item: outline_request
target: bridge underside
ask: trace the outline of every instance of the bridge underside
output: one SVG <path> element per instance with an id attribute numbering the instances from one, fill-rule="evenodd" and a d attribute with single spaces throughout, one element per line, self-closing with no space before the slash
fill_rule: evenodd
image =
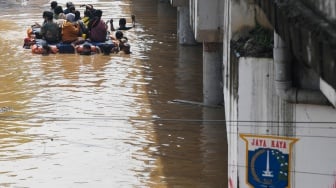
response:
<path id="1" fill-rule="evenodd" d="M 276 31 L 290 47 L 293 55 L 294 55 L 297 61 L 301 62 L 306 69 L 311 69 L 330 85 L 334 88 L 336 88 L 336 65 L 335 67 L 336 59 L 336 29 L 335 25 L 326 19 L 325 19 L 316 11 L 312 10 L 299 0 L 291 1 L 286 1 L 286 3 L 279 3 L 279 1 L 273 0 L 257 0 L 257 3 L 263 10 Z"/>

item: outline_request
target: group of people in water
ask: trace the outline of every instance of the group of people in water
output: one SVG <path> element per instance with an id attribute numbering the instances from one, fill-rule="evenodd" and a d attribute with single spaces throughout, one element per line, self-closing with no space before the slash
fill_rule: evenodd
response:
<path id="1" fill-rule="evenodd" d="M 52 1 L 50 4 L 50 10 L 44 11 L 42 16 L 44 20 L 42 24 L 36 23 L 27 30 L 27 37 L 24 44 L 24 48 L 31 48 L 33 53 L 43 54 L 44 55 L 61 52 L 62 50 L 72 48 L 70 51 L 76 52 L 83 55 L 90 55 L 96 53 L 102 53 L 106 54 L 115 53 L 122 51 L 127 54 L 131 53 L 127 37 L 125 37 L 122 31 L 134 27 L 135 23 L 135 16 L 131 15 L 132 22 L 132 26 L 128 27 L 126 25 L 126 18 L 119 18 L 119 27 L 115 30 L 113 23 L 113 18 L 105 22 L 102 19 L 103 11 L 99 9 L 95 9 L 91 4 L 81 5 L 79 7 L 85 7 L 83 18 L 72 2 L 67 2 L 65 9 L 56 2 L 58 1 Z M 110 24 L 110 29 L 108 28 L 108 24 Z M 61 46 L 67 46 L 63 49 Z"/>

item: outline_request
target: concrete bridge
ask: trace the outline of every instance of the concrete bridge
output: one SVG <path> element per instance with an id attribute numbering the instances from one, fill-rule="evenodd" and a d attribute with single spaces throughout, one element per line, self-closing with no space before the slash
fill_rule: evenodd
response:
<path id="1" fill-rule="evenodd" d="M 193 45 L 200 42 L 203 46 L 203 85 L 204 103 L 213 105 L 224 104 L 227 121 L 228 147 L 228 187 L 296 187 L 300 188 L 321 187 L 335 187 L 336 153 L 334 149 L 336 142 L 336 118 L 335 114 L 336 96 L 336 0 L 178 0 L 170 0 L 171 4 L 178 9 L 178 40 L 181 45 Z M 278 157 L 284 157 L 282 163 Z"/>

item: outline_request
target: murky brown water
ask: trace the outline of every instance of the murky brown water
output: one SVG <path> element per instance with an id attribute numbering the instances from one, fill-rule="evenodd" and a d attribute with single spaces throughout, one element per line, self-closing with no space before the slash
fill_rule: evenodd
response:
<path id="1" fill-rule="evenodd" d="M 176 9 L 165 3 L 161 3 L 157 0 L 73 1 L 76 5 L 89 2 L 104 11 L 103 19 L 127 17 L 135 13 L 138 27 L 125 33 L 130 40 L 133 49 L 131 55 L 114 54 L 110 56 L 95 55 L 89 57 L 59 54 L 47 56 L 32 55 L 29 50 L 21 49 L 26 30 L 34 21 L 41 22 L 41 12 L 49 7 L 49 1 L 41 0 L 7 0 L 1 1 L 0 36 L 0 107 L 10 107 L 0 111 L 0 187 L 112 187 L 226 187 L 226 140 L 225 127 L 221 121 L 204 121 L 224 119 L 223 109 L 206 108 L 195 105 L 179 104 L 169 102 L 175 99 L 202 101 L 202 47 L 189 47 L 179 46 L 176 41 Z M 57 1 L 62 4 L 67 1 Z"/>

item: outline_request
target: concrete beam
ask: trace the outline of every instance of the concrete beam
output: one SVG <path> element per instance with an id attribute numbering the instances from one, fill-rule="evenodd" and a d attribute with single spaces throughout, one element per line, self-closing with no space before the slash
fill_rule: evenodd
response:
<path id="1" fill-rule="evenodd" d="M 336 90 L 334 88 L 321 78 L 320 81 L 320 88 L 321 92 L 325 95 L 329 102 L 335 107 L 336 107 Z"/>
<path id="2" fill-rule="evenodd" d="M 190 17 L 191 25 L 195 35 L 195 37 L 198 42 L 217 43 L 221 43 L 223 40 L 223 33 L 224 13 L 223 15 L 224 7 L 224 1 L 220 0 L 211 0 L 213 1 L 205 0 L 189 0 L 190 8 Z"/>
<path id="3" fill-rule="evenodd" d="M 300 69 L 304 68 L 319 75 L 328 84 L 335 89 L 336 85 L 335 65 L 336 59 L 336 32 L 335 25 L 332 18 L 336 17 L 335 1 L 326 0 L 324 1 L 320 0 L 312 1 L 314 0 L 301 1 L 303 0 L 280 1 L 272 0 L 268 1 L 262 0 L 257 0 L 258 4 L 263 10 L 276 31 L 283 39 L 286 43 L 290 44 L 290 48 L 298 63 L 297 64 Z M 318 13 L 319 11 L 313 5 L 319 5 L 322 7 L 330 7 L 335 13 L 335 15 L 328 10 L 323 14 Z M 330 3 L 330 5 L 323 4 L 326 3 Z M 297 81 L 302 81 L 298 79 Z"/>
<path id="4" fill-rule="evenodd" d="M 189 0 L 170 0 L 171 5 L 175 7 L 188 6 L 189 2 Z"/>
<path id="5" fill-rule="evenodd" d="M 195 39 L 199 42 L 205 41 L 208 42 L 213 43 L 213 42 L 217 43 L 217 42 L 219 43 L 223 41 L 223 31 L 222 29 L 214 30 L 200 30 L 202 29 L 198 30 L 196 34 L 195 35 Z"/>

